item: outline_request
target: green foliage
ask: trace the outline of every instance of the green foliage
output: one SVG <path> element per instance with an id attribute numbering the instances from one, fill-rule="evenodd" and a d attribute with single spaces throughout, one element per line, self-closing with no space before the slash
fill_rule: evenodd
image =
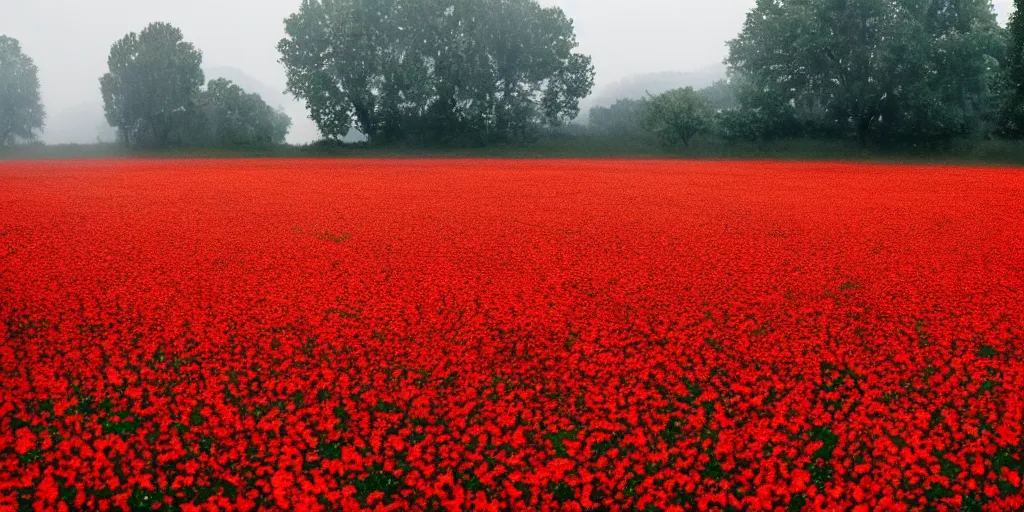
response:
<path id="1" fill-rule="evenodd" d="M 402 481 L 397 478 L 394 474 L 382 471 L 372 471 L 366 478 L 355 480 L 353 483 L 357 491 L 355 496 L 363 501 L 371 494 L 375 492 L 383 493 L 386 502 L 400 491 L 402 487 Z"/>
<path id="2" fill-rule="evenodd" d="M 573 134 L 522 144 L 496 144 L 483 147 L 436 147 L 421 145 L 389 145 L 384 147 L 366 143 L 344 144 L 336 141 L 320 142 L 302 146 L 280 145 L 271 146 L 128 148 L 118 144 L 60 145 L 26 144 L 0 149 L 0 160 L 138 158 L 360 158 L 511 158 L 515 159 L 558 158 L 638 158 L 647 159 L 670 158 L 701 159 L 759 159 L 814 161 L 856 161 L 892 164 L 907 164 L 993 166 L 1024 166 L 1024 146 L 1017 141 L 999 139 L 983 140 L 956 140 L 949 148 L 881 147 L 860 148 L 853 139 L 811 138 L 788 138 L 767 142 L 729 141 L 710 135 L 695 138 L 688 147 L 660 148 L 645 141 L 588 134 Z M 331 234 L 344 238 L 344 232 Z"/>
<path id="3" fill-rule="evenodd" d="M 657 138 L 665 147 L 672 147 L 681 142 L 685 146 L 689 146 L 690 140 L 696 135 L 708 129 L 711 121 L 712 107 L 691 87 L 671 90 L 649 99 L 644 118 L 644 124 Z"/>
<path id="4" fill-rule="evenodd" d="M 791 119 L 769 115 L 759 109 L 735 109 L 717 113 L 715 117 L 715 125 L 719 134 L 726 140 L 731 142 L 746 141 L 770 140 L 776 137 L 783 131 L 781 127 L 782 121 L 792 121 Z"/>
<path id="5" fill-rule="evenodd" d="M 761 92 L 759 96 L 762 100 L 757 107 L 743 108 L 740 102 L 740 94 L 744 93 L 749 97 L 754 93 L 749 84 L 740 77 L 734 77 L 728 80 L 720 80 L 696 92 L 698 96 L 713 109 L 710 131 L 725 141 L 731 143 L 742 141 L 750 142 L 800 136 L 804 134 L 804 128 L 790 109 L 783 103 L 769 99 L 767 93 Z"/>
<path id="6" fill-rule="evenodd" d="M 646 112 L 646 100 L 626 99 L 619 100 L 609 107 L 592 107 L 589 114 L 589 127 L 594 132 L 603 136 L 624 137 L 640 137 L 643 133 L 643 123 Z"/>
<path id="7" fill-rule="evenodd" d="M 1006 57 L 1000 84 L 1001 98 L 1002 102 L 999 122 L 1002 133 L 1013 138 L 1024 138 L 1024 0 L 1014 0 L 1014 11 L 1008 22 L 1005 37 L 1007 48 Z"/>
<path id="8" fill-rule="evenodd" d="M 992 114 L 993 82 L 1002 52 L 1002 40 L 991 4 L 986 0 L 960 0 L 952 2 L 933 2 L 925 0 L 759 0 L 747 19 L 739 36 L 729 43 L 730 51 L 727 61 L 740 86 L 737 90 L 742 109 L 754 112 L 763 126 L 795 124 L 810 133 L 854 135 L 863 146 L 872 138 L 886 144 L 927 145 L 986 132 Z"/>
<path id="9" fill-rule="evenodd" d="M 718 80 L 711 85 L 697 91 L 698 96 L 717 112 L 735 109 L 740 106 L 736 93 L 734 85 L 727 80 Z"/>
<path id="10" fill-rule="evenodd" d="M 245 145 L 283 144 L 292 120 L 285 114 L 268 106 L 258 94 L 247 93 L 240 87 L 227 79 L 216 79 L 210 81 L 205 90 L 200 92 L 195 100 L 197 129 L 192 133 L 194 143 L 199 145 L 223 147 Z"/>
<path id="11" fill-rule="evenodd" d="M 191 43 L 184 41 L 181 30 L 166 23 L 152 23 L 136 35 L 133 31 L 112 45 L 108 62 L 109 72 L 99 78 L 107 121 L 119 130 L 119 135 L 128 146 L 142 146 L 163 147 L 169 145 L 172 135 L 181 132 L 193 107 L 193 102 L 205 78 L 201 69 L 202 55 Z"/>
<path id="12" fill-rule="evenodd" d="M 173 146 L 227 147 L 282 144 L 292 121 L 286 114 L 270 107 L 256 94 L 249 94 L 228 80 L 221 79 L 211 80 L 204 91 L 201 52 L 184 39 L 180 30 L 166 23 L 152 23 L 139 33 L 130 33 L 112 46 L 108 61 L 109 71 L 100 80 L 107 121 L 118 129 L 120 139 L 129 147 L 162 148 Z"/>
<path id="13" fill-rule="evenodd" d="M 289 92 L 306 101 L 310 116 L 325 137 L 340 140 L 353 125 L 373 142 L 416 141 L 434 143 L 468 142 L 473 143 L 530 139 L 542 126 L 559 126 L 579 114 L 579 100 L 591 92 L 594 71 L 589 57 L 578 53 L 572 22 L 559 8 L 543 8 L 534 0 L 304 0 L 299 10 L 285 21 L 287 37 L 278 44 L 287 73 Z"/>
<path id="14" fill-rule="evenodd" d="M 561 504 L 574 498 L 574 492 L 572 487 L 565 482 L 561 481 L 556 482 L 551 482 L 549 485 L 549 490 L 552 494 L 555 501 Z"/>
<path id="15" fill-rule="evenodd" d="M 44 126 L 45 112 L 40 100 L 38 70 L 32 59 L 24 54 L 17 40 L 0 34 L 0 147 L 12 144 L 18 139 L 31 140 L 35 138 L 35 132 Z"/>

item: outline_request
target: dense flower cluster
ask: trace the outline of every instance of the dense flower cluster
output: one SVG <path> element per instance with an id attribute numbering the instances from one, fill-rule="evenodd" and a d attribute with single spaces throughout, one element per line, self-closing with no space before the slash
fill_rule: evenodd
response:
<path id="1" fill-rule="evenodd" d="M 0 510 L 160 509 L 175 510 L 335 509 L 788 510 L 1011 510 L 1024 508 L 1024 174 L 1012 171 L 825 164 L 572 161 L 221 161 L 0 163 Z"/>

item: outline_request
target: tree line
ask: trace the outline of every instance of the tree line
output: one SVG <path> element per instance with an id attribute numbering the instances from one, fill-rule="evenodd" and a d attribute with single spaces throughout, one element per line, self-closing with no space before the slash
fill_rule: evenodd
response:
<path id="1" fill-rule="evenodd" d="M 944 147 L 957 139 L 1024 138 L 1024 0 L 1015 0 L 1016 9 L 1006 29 L 999 26 L 989 0 L 759 0 L 747 17 L 741 33 L 728 43 L 728 78 L 702 90 L 681 89 L 642 99 L 624 99 L 611 106 L 594 108 L 590 116 L 590 128 L 601 134 L 655 138 L 666 145 L 685 144 L 693 137 L 700 134 L 732 141 L 767 141 L 788 138 L 852 139 L 862 145 Z"/>
<path id="2" fill-rule="evenodd" d="M 180 29 L 166 23 L 152 23 L 139 32 L 129 33 L 112 45 L 108 60 L 108 72 L 98 79 L 106 121 L 117 129 L 118 139 L 129 147 L 157 148 L 175 146 L 225 147 L 283 144 L 292 120 L 281 111 L 270 107 L 259 95 L 247 92 L 237 85 L 225 79 L 214 79 L 205 84 L 201 52 L 185 40 Z M 0 36 L 0 146 L 34 139 L 44 125 L 45 113 L 40 100 L 38 70 L 32 60 L 22 52 L 19 43 L 10 37 Z"/>
<path id="3" fill-rule="evenodd" d="M 226 79 L 211 80 L 203 89 L 202 53 L 184 39 L 181 30 L 166 23 L 152 23 L 139 33 L 130 33 L 113 44 L 108 61 L 109 72 L 100 77 L 100 88 L 103 99 L 105 116 L 110 125 L 117 128 L 120 139 L 128 146 L 165 147 L 173 145 L 224 146 L 283 143 L 292 120 L 282 112 L 271 108 L 258 95 L 248 93 Z"/>
<path id="4" fill-rule="evenodd" d="M 632 137 L 668 146 L 689 145 L 694 138 L 763 141 L 796 138 L 854 139 L 862 145 L 940 147 L 955 139 L 1023 138 L 1024 130 L 1024 0 L 1015 0 L 1017 9 L 1004 30 L 987 0 L 758 0 L 736 38 L 728 42 L 728 78 L 703 89 L 682 88 L 643 98 L 623 98 L 613 105 L 591 109 L 588 133 L 614 137 Z M 595 73 L 590 57 L 579 52 L 572 20 L 558 7 L 542 7 L 534 0 L 304 0 L 299 10 L 284 21 L 286 37 L 277 43 L 290 94 L 304 101 L 323 138 L 339 140 L 355 129 L 377 144 L 475 145 L 533 140 L 574 120 L 580 112 L 580 100 L 592 92 Z M 204 81 L 201 52 L 170 24 L 154 23 L 113 43 L 106 73 L 99 80 L 106 118 L 125 144 L 135 146 L 276 144 L 283 141 L 292 120 L 227 80 Z M 0 36 L 0 145 L 33 138 L 44 125 L 37 69 L 12 37 Z"/>

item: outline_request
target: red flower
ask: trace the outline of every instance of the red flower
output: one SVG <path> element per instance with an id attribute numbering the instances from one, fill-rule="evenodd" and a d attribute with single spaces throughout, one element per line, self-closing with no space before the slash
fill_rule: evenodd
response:
<path id="1" fill-rule="evenodd" d="M 1024 376 L 1022 274 L 1024 174 L 1016 171 L 811 163 L 635 161 L 168 161 L 0 162 L 0 453 L 0 508 L 95 510 L 149 506 L 188 510 L 413 510 L 466 507 L 487 510 L 580 510 L 585 508 L 891 510 L 960 508 L 978 501 L 986 511 L 1024 509 L 1020 444 L 1024 427 Z"/>
<path id="2" fill-rule="evenodd" d="M 37 438 L 28 427 L 22 427 L 17 430 L 14 437 L 16 438 L 14 446 L 16 453 L 23 456 L 36 447 Z"/>

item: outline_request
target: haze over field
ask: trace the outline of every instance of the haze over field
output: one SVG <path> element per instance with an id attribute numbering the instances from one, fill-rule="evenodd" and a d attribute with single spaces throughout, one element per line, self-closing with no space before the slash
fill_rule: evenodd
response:
<path id="1" fill-rule="evenodd" d="M 115 138 L 103 119 L 98 79 L 105 71 L 110 45 L 130 31 L 138 31 L 152 21 L 165 21 L 181 28 L 186 38 L 203 51 L 206 80 L 219 77 L 231 78 L 247 89 L 260 93 L 270 106 L 282 107 L 294 119 L 288 142 L 301 143 L 317 139 L 317 128 L 306 116 L 304 106 L 284 92 L 285 76 L 275 45 L 284 36 L 283 19 L 298 9 L 301 0 L 192 0 L 139 2 L 135 0 L 34 0 L 30 2 L 5 2 L 0 20 L 0 33 L 16 38 L 38 65 L 42 96 L 49 117 L 41 139 L 48 143 L 87 143 Z M 543 5 L 558 5 L 574 20 L 581 51 L 592 56 L 597 73 L 594 94 L 582 102 L 582 113 L 595 104 L 607 105 L 623 95 L 639 95 L 646 89 L 656 92 L 680 85 L 702 86 L 724 73 L 725 42 L 737 34 L 754 0 L 730 0 L 711 2 L 688 0 L 540 0 Z M 996 0 L 995 5 L 1003 24 L 1010 9 L 1010 0 Z"/>

